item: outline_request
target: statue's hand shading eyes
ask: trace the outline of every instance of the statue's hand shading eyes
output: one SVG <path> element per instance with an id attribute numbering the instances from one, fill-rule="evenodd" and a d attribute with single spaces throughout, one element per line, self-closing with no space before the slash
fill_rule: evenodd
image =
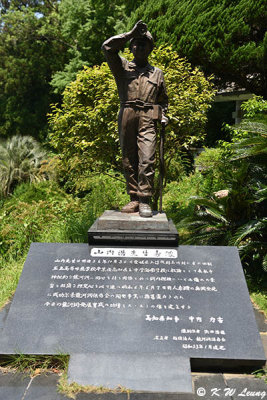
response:
<path id="1" fill-rule="evenodd" d="M 147 31 L 147 25 L 141 20 L 136 23 L 131 32 L 133 38 L 139 38 L 145 35 Z"/>

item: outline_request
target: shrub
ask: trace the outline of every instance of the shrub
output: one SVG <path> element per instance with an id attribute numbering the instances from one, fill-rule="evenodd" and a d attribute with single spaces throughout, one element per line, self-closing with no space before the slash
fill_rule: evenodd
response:
<path id="1" fill-rule="evenodd" d="M 195 207 L 195 213 L 181 221 L 180 226 L 190 233 L 187 242 L 193 244 L 226 245 L 234 245 L 238 246 L 245 271 L 258 279 L 262 279 L 267 268 L 267 260 L 266 256 L 267 250 L 267 225 L 266 214 L 267 196 L 266 183 L 267 179 L 266 166 L 267 140 L 267 125 L 265 121 L 266 105 L 263 99 L 255 98 L 243 104 L 243 109 L 246 110 L 245 118 L 242 123 L 232 131 L 233 143 L 221 143 L 219 148 L 209 150 L 199 157 L 208 172 L 204 178 L 204 182 L 208 177 L 208 183 L 212 182 L 212 188 L 225 189 L 223 195 L 210 192 L 203 197 L 194 199 Z M 209 160 L 209 155 L 217 155 L 214 159 Z M 246 117 L 251 116 L 252 120 Z M 225 158 L 220 156 L 225 154 Z"/>
<path id="2" fill-rule="evenodd" d="M 194 204 L 192 199 L 194 196 L 201 195 L 203 186 L 204 178 L 199 172 L 195 172 L 195 173 L 188 176 L 184 175 L 178 182 L 174 181 L 167 184 L 164 192 L 163 201 L 163 209 L 172 220 L 177 224 L 184 218 L 194 213 Z"/>
<path id="3" fill-rule="evenodd" d="M 123 191 L 124 183 L 113 178 L 114 174 L 110 171 L 111 176 L 92 176 L 87 182 L 87 190 L 89 193 L 82 200 L 70 194 L 66 194 L 55 182 L 48 181 L 30 184 L 21 184 L 15 189 L 14 194 L 5 200 L 0 209 L 0 254 L 2 260 L 15 259 L 19 259 L 27 254 L 31 242 L 87 242 L 87 230 L 92 225 L 96 218 L 100 216 L 105 209 L 113 209 L 120 208 L 127 200 L 127 195 Z"/>

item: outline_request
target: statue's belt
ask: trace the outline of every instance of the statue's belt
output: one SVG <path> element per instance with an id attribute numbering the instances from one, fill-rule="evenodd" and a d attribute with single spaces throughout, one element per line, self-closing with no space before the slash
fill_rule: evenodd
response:
<path id="1" fill-rule="evenodd" d="M 135 100 L 131 100 L 124 102 L 121 103 L 121 106 L 124 107 L 130 107 L 140 109 L 149 108 L 153 108 L 154 106 L 155 105 L 151 103 L 147 103 L 141 100 L 137 99 Z"/>
<path id="2" fill-rule="evenodd" d="M 152 103 L 147 103 L 141 100 L 137 99 L 138 100 L 132 100 L 124 102 L 121 102 L 121 107 L 128 107 L 136 109 L 141 110 L 153 109 L 153 120 L 161 120 L 162 112 L 162 108 L 160 105 L 156 105 Z"/>

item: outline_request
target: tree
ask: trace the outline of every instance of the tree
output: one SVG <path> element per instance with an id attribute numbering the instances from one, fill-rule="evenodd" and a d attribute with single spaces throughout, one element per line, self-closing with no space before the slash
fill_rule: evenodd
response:
<path id="1" fill-rule="evenodd" d="M 68 43 L 68 59 L 63 68 L 55 73 L 52 80 L 52 85 L 57 93 L 61 93 L 70 82 L 75 80 L 77 72 L 82 69 L 84 65 L 91 66 L 100 64 L 104 59 L 101 49 L 101 45 L 107 37 L 114 35 L 124 27 L 125 23 L 125 7 L 122 1 L 116 0 L 112 2 L 108 0 L 61 0 L 58 8 L 61 27 L 61 33 L 66 43 Z"/>
<path id="2" fill-rule="evenodd" d="M 159 0 L 145 0 L 132 15 L 129 21 L 129 27 L 133 25 L 137 20 L 142 19 L 147 22 L 150 30 L 160 44 L 172 44 L 181 57 L 186 57 L 194 65 L 200 65 L 206 74 L 214 73 L 218 79 L 218 84 L 221 85 L 227 82 L 235 82 L 239 87 L 243 87 L 252 92 L 266 96 L 267 90 L 267 35 L 266 31 L 267 19 L 266 1 L 262 0 L 256 0 L 252 2 L 248 0 L 223 0 L 219 1 L 207 0 Z"/>
<path id="3" fill-rule="evenodd" d="M 31 135 L 37 138 L 45 139 L 47 131 L 47 115 L 50 103 L 61 102 L 61 94 L 66 85 L 75 79 L 77 72 L 82 69 L 84 65 L 91 65 L 103 62 L 103 56 L 100 49 L 102 43 L 109 35 L 118 32 L 125 19 L 125 8 L 120 0 L 114 2 L 95 0 L 63 0 L 59 2 L 55 0 L 42 1 L 38 0 L 12 0 L 0 2 L 0 11 L 0 136 L 11 136 L 15 134 Z"/>
<path id="4" fill-rule="evenodd" d="M 119 140 L 117 132 L 117 115 L 119 107 L 119 101 L 115 82 L 107 63 L 92 68 L 86 67 L 77 75 L 77 79 L 68 86 L 64 92 L 62 107 L 54 106 L 49 118 L 51 126 L 51 132 L 50 137 L 52 145 L 60 154 L 69 176 L 73 173 L 72 183 L 74 188 L 78 176 L 87 171 L 106 171 L 110 168 L 120 169 L 119 152 Z M 177 158 L 181 146 L 187 147 L 203 138 L 206 119 L 206 113 L 213 96 L 213 91 L 210 78 L 206 79 L 198 69 L 193 69 L 185 60 L 180 58 L 170 47 L 155 49 L 150 58 L 151 65 L 156 65 L 164 71 L 167 88 L 170 102 L 168 115 L 170 119 L 170 123 L 167 129 L 166 139 L 166 161 L 168 165 Z M 131 58 L 129 51 L 125 51 L 125 56 Z"/>
<path id="5" fill-rule="evenodd" d="M 42 4 L 43 3 L 42 1 L 40 2 L 39 0 L 1 0 L 0 2 L 0 6 L 1 14 L 3 14 L 7 12 L 8 10 L 12 8 L 13 9 L 20 10 L 24 7 L 28 6 L 29 7 L 39 7 L 41 2 Z"/>
<path id="6" fill-rule="evenodd" d="M 30 134 L 35 137 L 44 137 L 47 123 L 46 116 L 51 102 L 60 99 L 51 93 L 50 81 L 52 74 L 64 64 L 65 45 L 60 39 L 58 28 L 57 14 L 51 5 L 50 12 L 48 9 L 40 8 L 44 14 L 37 14 L 36 8 L 24 7 L 19 10 L 12 8 L 1 16 L 0 33 L 0 136 L 11 136 L 15 134 Z"/>

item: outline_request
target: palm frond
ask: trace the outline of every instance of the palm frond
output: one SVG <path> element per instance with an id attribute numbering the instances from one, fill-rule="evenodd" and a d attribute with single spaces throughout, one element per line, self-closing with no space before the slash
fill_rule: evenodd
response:
<path id="1" fill-rule="evenodd" d="M 42 160 L 47 156 L 37 141 L 29 136 L 25 136 L 15 135 L 0 144 L 0 181 L 1 185 L 0 189 L 0 193 L 5 196 L 9 194 L 15 184 L 24 181 L 28 181 L 32 182 L 37 179 L 42 179 L 39 174 L 39 170 Z"/>
<path id="2" fill-rule="evenodd" d="M 260 220 L 253 220 L 248 222 L 242 226 L 238 229 L 237 230 L 231 239 L 231 240 L 230 244 L 238 246 L 243 239 L 251 235 L 253 233 L 257 233 L 259 236 L 264 229 L 267 233 L 267 218 L 264 219 Z"/>
<path id="3" fill-rule="evenodd" d="M 254 133 L 251 137 L 243 139 L 238 143 L 233 144 L 232 147 L 234 151 L 234 155 L 233 159 L 235 160 L 240 159 L 254 157 L 259 157 L 261 156 L 266 159 L 267 149 L 267 132 L 263 133 Z"/>

